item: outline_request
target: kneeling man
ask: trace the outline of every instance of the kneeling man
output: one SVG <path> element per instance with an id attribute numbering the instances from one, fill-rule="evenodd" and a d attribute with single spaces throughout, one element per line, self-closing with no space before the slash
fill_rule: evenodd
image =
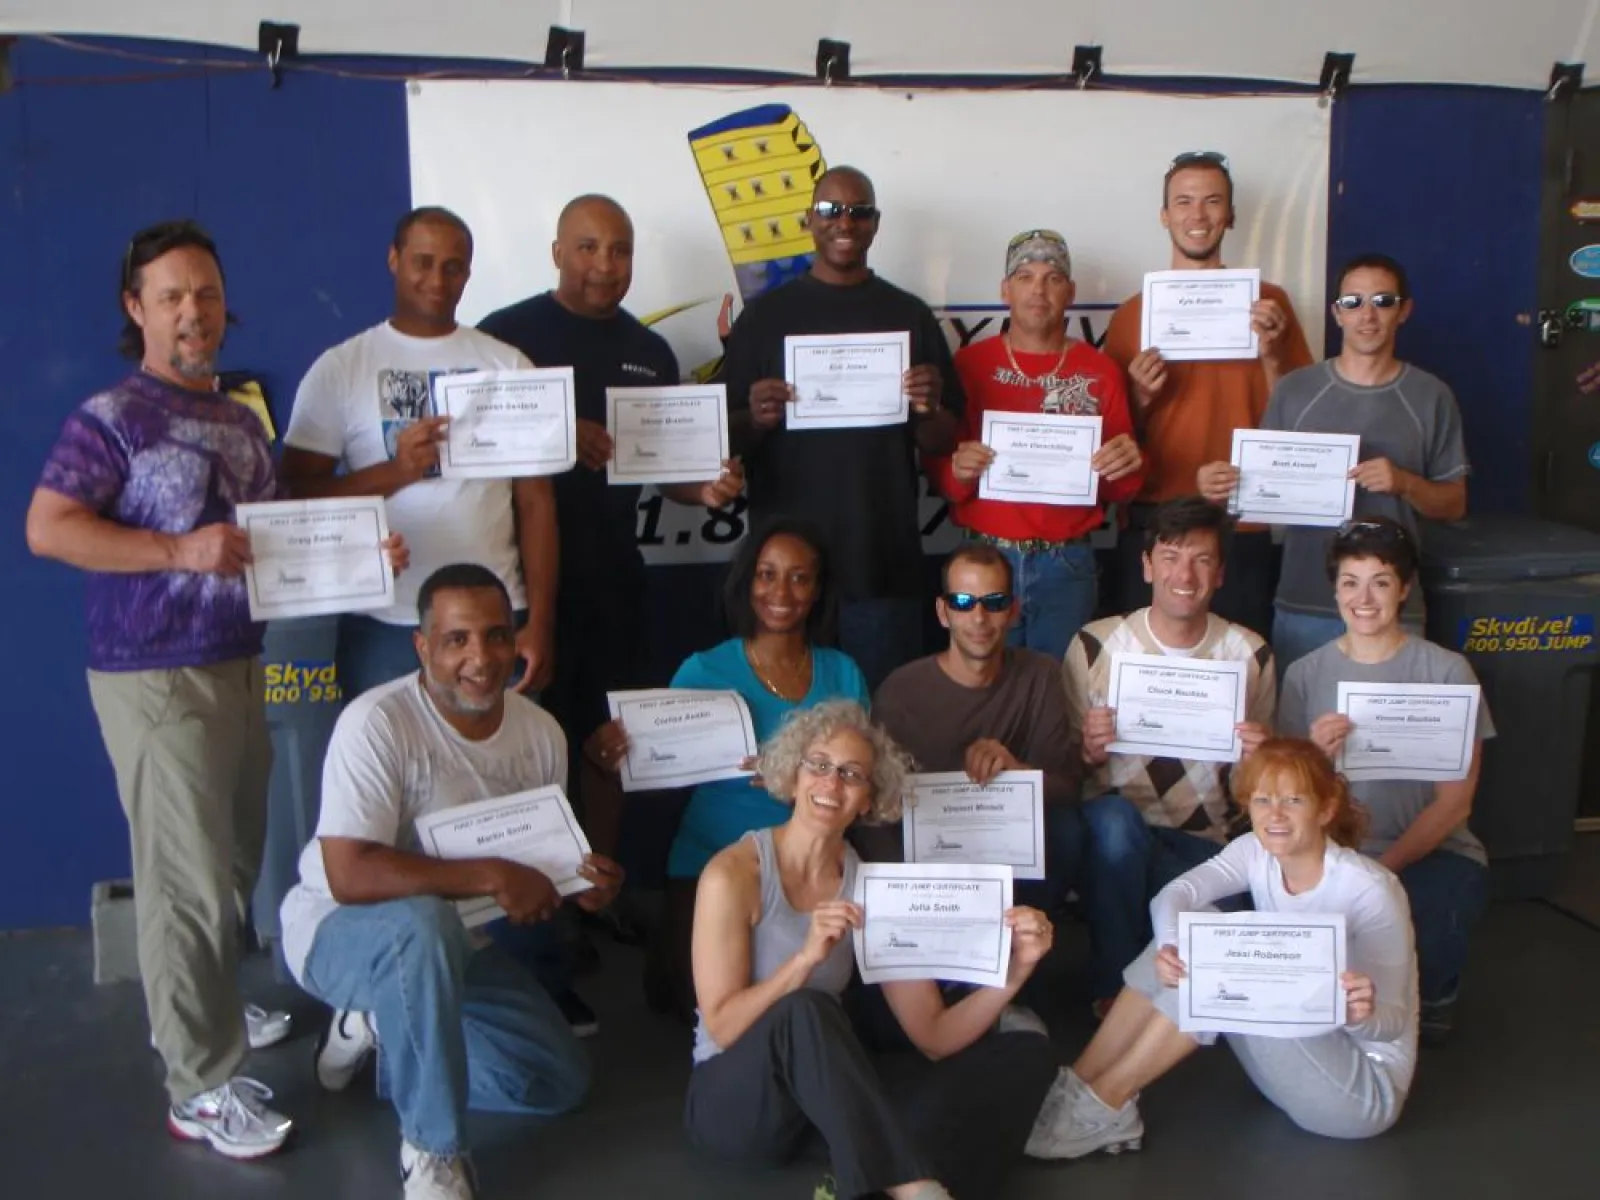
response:
<path id="1" fill-rule="evenodd" d="M 463 1127 L 467 1109 L 547 1115 L 568 1111 L 581 1101 L 590 1082 L 587 1060 L 558 1007 L 533 977 L 463 925 L 452 900 L 491 896 L 517 924 L 547 920 L 563 902 L 552 880 L 533 868 L 498 858 L 446 861 L 426 857 L 414 849 L 414 824 L 421 816 L 459 805 L 566 781 L 568 752 L 558 723 L 533 702 L 507 689 L 517 654 L 512 604 L 496 574 L 479 565 L 453 565 L 437 570 L 421 587 L 416 642 L 421 670 L 364 693 L 342 713 L 327 751 L 317 836 L 302 854 L 300 883 L 283 902 L 283 948 L 288 964 L 304 989 L 336 1010 L 316 1060 L 319 1083 L 333 1091 L 346 1087 L 375 1050 L 379 1051 L 379 1085 L 400 1114 L 401 1168 L 407 1200 L 471 1200 L 473 1191 Z M 591 854 L 582 869 L 594 888 L 574 898 L 585 910 L 599 910 L 615 896 L 623 874 L 613 862 Z"/>

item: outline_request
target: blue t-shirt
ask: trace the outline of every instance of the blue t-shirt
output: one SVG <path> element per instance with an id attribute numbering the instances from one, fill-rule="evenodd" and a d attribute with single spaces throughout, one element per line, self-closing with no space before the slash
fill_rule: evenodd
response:
<path id="1" fill-rule="evenodd" d="M 851 699 L 867 708 L 870 698 L 864 678 L 852 658 L 835 649 L 813 648 L 812 688 L 798 704 L 776 696 L 762 684 L 747 661 L 741 638 L 733 638 L 711 649 L 694 654 L 683 663 L 670 683 L 673 688 L 728 690 L 739 692 L 749 707 L 756 736 L 763 743 L 776 733 L 788 713 L 832 699 Z M 787 819 L 790 808 L 744 778 L 700 784 L 693 792 L 670 850 L 667 874 L 673 878 L 697 878 L 711 857 L 752 830 L 779 825 Z"/>

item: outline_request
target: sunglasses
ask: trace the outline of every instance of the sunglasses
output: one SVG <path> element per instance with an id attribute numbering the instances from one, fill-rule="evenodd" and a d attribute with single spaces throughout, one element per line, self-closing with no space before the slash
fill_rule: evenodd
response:
<path id="1" fill-rule="evenodd" d="M 1367 296 L 1357 293 L 1351 293 L 1338 296 L 1333 302 L 1336 307 L 1348 311 L 1357 311 L 1369 302 L 1375 309 L 1384 310 L 1398 306 L 1406 298 L 1398 294 L 1383 292 Z"/>
<path id="2" fill-rule="evenodd" d="M 998 614 L 1007 611 L 1013 603 L 1013 595 L 1008 592 L 996 592 L 981 596 L 965 592 L 945 593 L 943 598 L 947 606 L 954 611 L 961 613 L 969 613 L 980 605 L 989 613 Z"/>
<path id="3" fill-rule="evenodd" d="M 1065 245 L 1065 239 L 1062 234 L 1054 230 L 1041 228 L 1020 233 L 1011 239 L 1007 248 L 1008 252 L 1017 247 L 1035 239 L 1043 239 Z"/>
<path id="4" fill-rule="evenodd" d="M 1409 535 L 1403 527 L 1383 522 L 1368 520 L 1350 520 L 1338 527 L 1337 536 L 1342 538 L 1357 535 L 1373 538 L 1374 540 L 1398 542 L 1409 540 Z"/>
<path id="5" fill-rule="evenodd" d="M 1169 173 L 1184 167 L 1199 165 L 1215 166 L 1227 171 L 1229 162 L 1226 156 L 1219 151 L 1187 151 L 1176 156 L 1169 165 Z"/>
<path id="6" fill-rule="evenodd" d="M 854 220 L 865 222 L 873 220 L 879 216 L 880 210 L 875 205 L 866 203 L 846 204 L 830 201 L 818 201 L 812 205 L 811 211 L 819 218 L 825 221 L 835 220 L 847 216 Z"/>

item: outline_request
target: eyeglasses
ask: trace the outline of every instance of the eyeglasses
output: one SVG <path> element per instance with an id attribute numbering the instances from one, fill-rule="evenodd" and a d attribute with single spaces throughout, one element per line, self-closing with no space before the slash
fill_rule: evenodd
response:
<path id="1" fill-rule="evenodd" d="M 799 765 L 808 773 L 819 778 L 837 777 L 844 786 L 854 788 L 865 786 L 870 783 L 870 775 L 856 766 L 849 764 L 836 764 L 825 758 L 811 757 L 802 757 Z"/>
<path id="2" fill-rule="evenodd" d="M 965 592 L 951 592 L 944 595 L 943 599 L 948 607 L 959 613 L 968 613 L 980 605 L 988 612 L 997 614 L 1007 611 L 1013 603 L 1013 595 L 1008 592 L 995 592 L 981 596 Z"/>
<path id="3" fill-rule="evenodd" d="M 825 221 L 835 220 L 847 216 L 854 220 L 864 222 L 876 219 L 881 211 L 874 205 L 868 203 L 846 204 L 830 201 L 818 201 L 813 204 L 811 210 L 817 217 Z"/>
<path id="4" fill-rule="evenodd" d="M 1355 519 L 1343 523 L 1337 530 L 1337 536 L 1341 538 L 1358 535 L 1384 541 L 1409 541 L 1409 534 L 1402 526 L 1382 521 Z"/>
<path id="5" fill-rule="evenodd" d="M 1396 293 L 1383 292 L 1367 296 L 1357 293 L 1351 293 L 1340 295 L 1333 301 L 1334 305 L 1347 311 L 1356 311 L 1363 307 L 1364 303 L 1370 302 L 1375 309 L 1385 310 L 1398 306 L 1406 298 Z"/>
<path id="6" fill-rule="evenodd" d="M 1169 173 L 1185 167 L 1200 165 L 1219 167 L 1226 172 L 1229 168 L 1229 159 L 1220 152 L 1207 150 L 1205 151 L 1192 151 L 1181 153 L 1174 158 L 1169 165 Z"/>

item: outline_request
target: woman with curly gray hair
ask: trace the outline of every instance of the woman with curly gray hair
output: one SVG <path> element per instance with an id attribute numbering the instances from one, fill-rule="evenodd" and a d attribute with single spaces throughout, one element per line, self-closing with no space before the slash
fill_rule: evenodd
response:
<path id="1" fill-rule="evenodd" d="M 702 1149 L 722 1157 L 771 1162 L 789 1159 L 814 1127 L 829 1145 L 837 1198 L 886 1194 L 896 1200 L 949 1200 L 948 1184 L 963 1196 L 993 1195 L 1016 1161 L 1057 1070 L 1047 1044 L 1034 1032 L 996 1032 L 996 1021 L 1051 945 L 1051 924 L 1038 910 L 1015 906 L 1005 914 L 1014 941 L 1006 986 L 979 988 L 949 1006 L 932 980 L 884 984 L 884 997 L 911 1043 L 931 1061 L 913 1106 L 903 1111 L 890 1101 L 840 1000 L 855 971 L 851 932 L 864 918 L 852 897 L 859 861 L 845 836 L 855 822 L 892 822 L 900 812 L 911 760 L 856 702 L 831 701 L 794 713 L 764 747 L 757 763 L 765 789 L 791 810 L 784 824 L 752 832 L 711 859 L 700 880 L 693 930 L 693 974 L 699 1009 L 685 1119 L 689 1136 Z"/>

